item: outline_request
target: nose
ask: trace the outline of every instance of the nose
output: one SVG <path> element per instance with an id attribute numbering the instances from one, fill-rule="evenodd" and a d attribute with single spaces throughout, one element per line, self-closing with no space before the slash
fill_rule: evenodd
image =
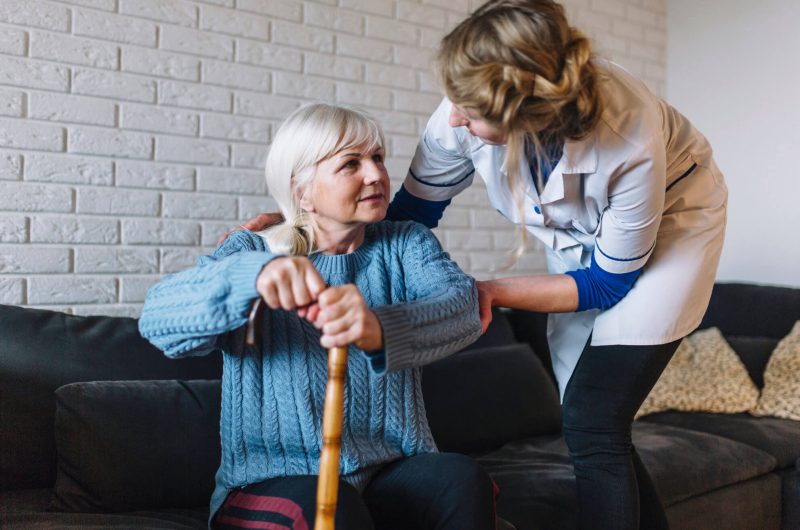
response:
<path id="1" fill-rule="evenodd" d="M 450 113 L 448 122 L 450 126 L 454 128 L 469 125 L 469 120 L 465 113 L 461 110 L 455 105 L 453 105 Z"/>
<path id="2" fill-rule="evenodd" d="M 378 164 L 372 160 L 364 165 L 363 177 L 363 181 L 365 185 L 369 185 L 374 184 L 378 182 L 383 178 L 386 173 L 386 169 L 381 165 Z"/>

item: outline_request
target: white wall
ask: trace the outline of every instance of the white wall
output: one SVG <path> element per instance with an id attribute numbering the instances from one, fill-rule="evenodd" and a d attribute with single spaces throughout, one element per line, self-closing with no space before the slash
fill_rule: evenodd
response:
<path id="1" fill-rule="evenodd" d="M 726 177 L 730 193 L 727 234 L 718 277 L 722 280 L 738 280 L 800 287 L 800 206 L 800 95 L 800 2 L 793 0 L 668 0 L 667 99 L 693 121 L 712 143 L 717 161 Z"/>
<path id="2" fill-rule="evenodd" d="M 0 303 L 51 308 L 79 314 L 137 315 L 146 290 L 162 274 L 190 267 L 198 254 L 210 251 L 219 235 L 260 211 L 275 209 L 265 191 L 262 172 L 266 147 L 277 124 L 296 106 L 311 99 L 354 104 L 370 109 L 384 123 L 389 141 L 389 164 L 396 190 L 407 168 L 420 132 L 441 96 L 430 70 L 430 57 L 442 35 L 480 3 L 475 0 L 0 0 Z M 598 48 L 645 79 L 658 92 L 663 92 L 665 76 L 666 0 L 566 0 L 571 19 L 594 39 Z M 484 191 L 478 184 L 454 200 L 436 234 L 463 268 L 481 278 L 493 276 L 492 266 L 504 262 L 514 236 L 512 227 L 487 204 Z M 544 269 L 541 252 L 534 248 L 522 261 L 516 272 L 536 272 Z"/>

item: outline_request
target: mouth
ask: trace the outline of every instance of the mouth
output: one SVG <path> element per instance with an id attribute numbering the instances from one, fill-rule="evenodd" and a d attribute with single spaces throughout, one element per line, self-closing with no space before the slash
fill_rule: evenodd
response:
<path id="1" fill-rule="evenodd" d="M 366 202 L 381 201 L 384 199 L 384 195 L 379 193 L 377 193 L 362 198 L 358 201 L 361 202 Z"/>

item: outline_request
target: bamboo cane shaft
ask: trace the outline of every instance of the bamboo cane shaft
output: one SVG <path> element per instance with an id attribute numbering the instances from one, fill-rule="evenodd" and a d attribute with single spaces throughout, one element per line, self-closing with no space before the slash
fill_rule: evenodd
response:
<path id="1" fill-rule="evenodd" d="M 323 435 L 317 492 L 317 506 L 314 530 L 334 530 L 334 519 L 338 495 L 339 461 L 340 456 L 344 393 L 348 351 L 344 346 L 329 349 L 327 381 L 323 416 L 322 437 Z"/>

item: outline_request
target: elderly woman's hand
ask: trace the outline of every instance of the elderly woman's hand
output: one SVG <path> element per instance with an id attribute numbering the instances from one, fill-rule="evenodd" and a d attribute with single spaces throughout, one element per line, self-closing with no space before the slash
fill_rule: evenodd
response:
<path id="1" fill-rule="evenodd" d="M 308 318 L 313 317 L 314 325 L 322 331 L 321 346 L 328 348 L 352 344 L 365 351 L 375 351 L 383 348 L 383 335 L 379 320 L 375 314 L 367 305 L 361 293 L 355 285 L 350 284 L 326 288 L 320 295 L 318 299 L 318 310 L 310 311 Z"/>
<path id="2" fill-rule="evenodd" d="M 230 234 L 237 230 L 246 229 L 254 232 L 263 230 L 278 223 L 283 222 L 284 219 L 282 214 L 278 212 L 272 213 L 261 213 L 245 222 L 234 229 L 222 235 L 217 242 L 217 246 L 220 246 L 227 238 Z"/>
<path id="3" fill-rule="evenodd" d="M 269 262 L 262 270 L 256 280 L 256 289 L 269 307 L 275 309 L 293 310 L 303 308 L 316 301 L 326 286 L 322 277 L 307 257 L 286 256 L 277 258 Z"/>

